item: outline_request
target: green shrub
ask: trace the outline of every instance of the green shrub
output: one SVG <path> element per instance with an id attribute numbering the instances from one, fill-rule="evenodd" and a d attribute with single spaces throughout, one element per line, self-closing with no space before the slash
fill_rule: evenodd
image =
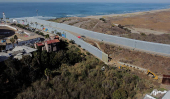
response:
<path id="1" fill-rule="evenodd" d="M 90 55 L 90 53 L 88 52 L 85 53 L 88 55 Z"/>
<path id="2" fill-rule="evenodd" d="M 75 41 L 73 40 L 68 41 L 73 44 L 75 44 Z"/>
<path id="3" fill-rule="evenodd" d="M 57 32 L 56 34 L 60 36 L 62 36 L 61 32 Z"/>
<path id="4" fill-rule="evenodd" d="M 103 18 L 98 19 L 101 20 L 104 22 L 107 21 Z"/>
<path id="5" fill-rule="evenodd" d="M 146 34 L 144 33 L 139 33 L 143 36 L 146 36 Z"/>
<path id="6" fill-rule="evenodd" d="M 122 89 L 119 89 L 113 92 L 113 94 L 112 98 L 115 99 L 127 99 L 128 97 L 126 90 L 125 90 L 121 88 Z"/>
<path id="7" fill-rule="evenodd" d="M 78 45 L 78 47 L 81 47 L 81 45 Z"/>

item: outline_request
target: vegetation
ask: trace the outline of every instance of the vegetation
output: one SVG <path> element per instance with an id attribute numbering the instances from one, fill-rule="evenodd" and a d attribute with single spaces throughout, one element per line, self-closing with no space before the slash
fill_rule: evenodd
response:
<path id="1" fill-rule="evenodd" d="M 47 34 L 46 33 L 45 38 L 49 39 L 47 38 L 50 38 L 49 34 Z"/>
<path id="2" fill-rule="evenodd" d="M 59 32 L 55 33 L 59 36 L 62 36 L 61 32 Z"/>
<path id="3" fill-rule="evenodd" d="M 10 41 L 13 45 L 14 48 L 15 39 L 14 38 L 10 38 Z"/>
<path id="4" fill-rule="evenodd" d="M 98 19 L 101 20 L 104 22 L 105 22 L 107 21 L 103 18 Z"/>
<path id="5" fill-rule="evenodd" d="M 33 53 L 33 57 L 27 56 L 23 56 L 22 60 L 14 60 L 10 58 L 1 64 L 0 71 L 0 86 L 1 84 L 0 90 L 2 90 L 0 97 L 4 99 L 7 98 L 9 99 L 14 98 L 18 99 L 29 98 L 45 99 L 49 98 L 52 99 L 56 98 L 63 99 L 72 98 L 76 99 L 80 98 L 80 99 L 84 98 L 91 99 L 91 98 L 96 99 L 104 98 L 111 99 L 109 98 L 118 99 L 135 98 L 135 95 L 138 91 L 143 92 L 148 86 L 144 83 L 148 81 L 141 80 L 141 79 L 125 69 L 123 70 L 118 70 L 115 68 L 106 65 L 104 63 L 97 59 L 88 52 L 87 51 L 87 55 L 81 53 L 81 50 L 73 44 L 68 45 L 66 41 L 61 40 L 60 45 L 60 51 L 48 53 L 45 51 L 38 50 L 38 51 Z M 105 66 L 105 70 L 103 71 L 100 69 Z"/>
<path id="6" fill-rule="evenodd" d="M 14 35 L 14 39 L 17 41 L 18 38 L 17 35 Z"/>
<path id="7" fill-rule="evenodd" d="M 146 34 L 144 33 L 139 33 L 143 36 L 146 36 Z"/>
<path id="8" fill-rule="evenodd" d="M 73 44 L 75 44 L 75 41 L 73 40 L 68 41 Z"/>

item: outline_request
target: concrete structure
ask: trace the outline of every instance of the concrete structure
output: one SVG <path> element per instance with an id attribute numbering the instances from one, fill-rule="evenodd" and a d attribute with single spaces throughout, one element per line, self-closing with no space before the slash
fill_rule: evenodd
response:
<path id="1" fill-rule="evenodd" d="M 2 52 L 0 52 L 0 62 L 4 61 L 8 59 L 8 57 L 10 57 L 8 53 Z"/>
<path id="2" fill-rule="evenodd" d="M 147 94 L 146 94 L 144 98 L 142 99 L 157 99 L 153 97 Z"/>
<path id="3" fill-rule="evenodd" d="M 37 49 L 32 48 L 25 46 L 17 46 L 12 50 L 13 52 L 18 51 L 23 51 L 24 49 L 25 53 L 31 53 L 37 50 Z"/>
<path id="4" fill-rule="evenodd" d="M 11 55 L 16 59 L 21 60 L 22 58 L 22 56 L 26 55 L 30 55 L 32 58 L 32 52 L 36 51 L 37 49 L 32 48 L 25 46 L 16 46 L 12 51 Z"/>
<path id="5" fill-rule="evenodd" d="M 9 58 L 7 57 L 12 57 L 19 60 L 22 59 L 23 54 L 24 55 L 30 55 L 32 58 L 32 52 L 36 51 L 37 49 L 32 48 L 25 46 L 17 46 L 11 51 L 9 51 L 5 53 L 6 52 L 0 52 L 0 62 L 5 61 L 7 59 Z"/>
<path id="6" fill-rule="evenodd" d="M 39 42 L 34 44 L 35 48 L 36 48 L 40 47 L 42 50 L 46 50 L 47 52 L 58 51 L 59 50 L 59 46 L 58 45 L 60 41 L 59 42 L 59 37 L 57 36 L 55 37 L 51 37 L 50 40 L 47 40 L 43 42 Z"/>
<path id="7" fill-rule="evenodd" d="M 149 42 L 143 41 L 132 39 L 121 37 L 110 35 L 105 34 L 91 31 L 87 30 L 72 26 L 60 23 L 58 23 L 42 20 L 34 18 L 21 18 L 23 19 L 27 19 L 28 22 L 39 22 L 37 23 L 42 24 L 46 27 L 44 28 L 48 28 L 49 32 L 53 31 L 54 29 L 54 27 L 56 27 L 60 29 L 63 29 L 63 31 L 67 31 L 65 30 L 72 32 L 89 37 L 97 40 L 111 43 L 119 45 L 128 47 L 141 50 L 146 51 L 153 52 L 155 53 L 167 55 L 168 53 L 170 56 L 170 45 L 166 44 L 164 44 Z M 20 20 L 22 19 L 17 19 Z M 66 36 L 67 38 L 67 35 Z"/>
<path id="8" fill-rule="evenodd" d="M 14 47 L 17 46 L 21 46 L 25 45 L 29 44 L 27 45 L 31 44 L 35 44 L 33 43 L 38 42 L 40 41 L 40 37 L 36 38 L 23 41 L 19 41 L 17 45 L 15 42 Z M 13 44 L 10 44 L 6 45 L 6 50 L 9 50 L 13 48 Z"/>
<path id="9" fill-rule="evenodd" d="M 169 91 L 161 98 L 164 99 L 170 99 L 170 91 Z"/>
<path id="10" fill-rule="evenodd" d="M 55 31 L 60 32 L 65 35 L 64 38 L 66 38 L 70 40 L 74 40 L 76 44 L 81 45 L 81 49 L 82 48 L 88 51 L 95 56 L 103 61 L 107 63 L 108 61 L 108 54 L 107 54 L 103 52 L 97 48 L 88 43 L 87 43 L 80 39 L 68 32 L 61 29 L 56 28 L 57 26 L 58 25 L 53 25 L 58 23 L 51 24 L 48 24 L 49 22 L 50 21 L 40 20 L 38 21 L 36 21 L 40 24 L 38 26 L 34 26 L 36 25 L 32 26 L 32 27 L 42 30 L 42 29 L 41 25 L 43 25 L 44 25 L 45 28 L 49 30 L 49 32 L 57 30 Z M 21 21 L 25 19 L 22 18 L 18 18 L 20 19 L 15 19 L 21 24 L 23 24 L 23 21 Z M 37 20 L 32 21 L 29 20 L 24 23 L 25 25 L 31 22 L 37 22 L 35 21 Z M 44 21 L 44 23 L 42 24 L 41 23 L 41 21 Z M 45 24 L 47 23 L 48 25 Z"/>

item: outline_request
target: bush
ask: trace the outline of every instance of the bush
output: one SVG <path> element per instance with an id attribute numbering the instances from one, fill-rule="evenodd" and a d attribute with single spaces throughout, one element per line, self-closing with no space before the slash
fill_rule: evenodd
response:
<path id="1" fill-rule="evenodd" d="M 146 34 L 144 33 L 139 33 L 143 36 L 146 36 Z"/>
<path id="2" fill-rule="evenodd" d="M 98 19 L 101 20 L 104 22 L 107 21 L 103 18 Z"/>
<path id="3" fill-rule="evenodd" d="M 111 98 L 116 99 L 124 99 L 128 98 L 127 92 L 123 89 L 121 89 L 123 88 L 119 89 L 113 92 L 113 97 Z"/>
<path id="4" fill-rule="evenodd" d="M 59 36 L 61 36 L 63 35 L 59 32 L 55 33 Z"/>
<path id="5" fill-rule="evenodd" d="M 117 26 L 122 29 L 125 27 L 120 24 Z"/>
<path id="6" fill-rule="evenodd" d="M 81 45 L 78 45 L 78 47 L 81 47 Z"/>
<path id="7" fill-rule="evenodd" d="M 88 55 L 90 55 L 90 53 L 88 52 L 85 53 Z"/>
<path id="8" fill-rule="evenodd" d="M 68 41 L 73 44 L 75 44 L 75 41 L 73 40 Z"/>

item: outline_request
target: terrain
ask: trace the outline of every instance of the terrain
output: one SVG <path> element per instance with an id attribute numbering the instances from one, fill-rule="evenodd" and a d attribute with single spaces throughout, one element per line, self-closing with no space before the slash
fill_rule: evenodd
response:
<path id="1" fill-rule="evenodd" d="M 142 12 L 129 14 L 115 15 L 90 17 L 86 17 L 82 18 L 76 17 L 62 18 L 49 20 L 52 21 L 62 23 L 78 27 L 89 30 L 97 32 L 106 34 L 119 36 L 133 39 L 145 41 L 160 43 L 166 44 L 170 44 L 170 31 L 169 27 L 170 25 L 170 21 L 169 14 L 170 16 L 170 11 L 169 9 L 165 9 L 165 10 L 154 11 L 146 12 Z"/>
<path id="2" fill-rule="evenodd" d="M 98 99 L 101 98 L 108 99 L 112 98 L 113 99 L 117 99 L 121 98 L 124 99 L 129 98 L 134 99 L 143 97 L 147 93 L 153 91 L 151 89 L 160 88 L 160 84 L 159 84 L 151 78 L 152 79 L 144 78 L 139 77 L 141 76 L 136 76 L 140 73 L 125 69 L 120 70 L 112 65 L 107 65 L 95 57 L 85 50 L 80 48 L 81 46 L 78 47 L 74 42 L 69 41 L 66 39 L 62 39 L 60 45 L 60 51 L 48 53 L 45 51 L 38 50 L 38 51 L 33 53 L 33 57 L 28 56 L 24 56 L 21 60 L 14 60 L 10 58 L 4 62 L 1 62 L 0 73 L 0 85 L 3 87 L 0 87 L 1 94 L 0 95 L 4 99 L 9 99 L 16 98 L 14 99 L 32 98 L 36 98 L 40 99 L 44 98 L 48 99 L 55 98 L 61 98 L 68 99 L 79 98 L 83 99 L 90 98 Z M 105 69 L 103 71 L 102 68 L 104 65 Z"/>

